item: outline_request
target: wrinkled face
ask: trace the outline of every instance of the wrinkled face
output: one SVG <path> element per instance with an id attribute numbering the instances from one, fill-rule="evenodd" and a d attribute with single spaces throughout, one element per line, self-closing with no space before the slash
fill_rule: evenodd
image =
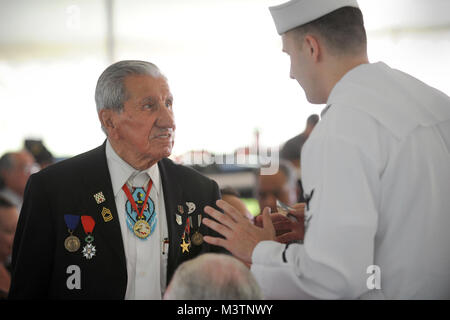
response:
<path id="1" fill-rule="evenodd" d="M 305 92 L 307 100 L 312 103 L 324 103 L 322 102 L 317 102 L 316 94 L 317 88 L 317 73 L 314 68 L 314 64 L 309 51 L 309 47 L 305 44 L 301 36 L 300 36 L 294 31 L 288 31 L 282 35 L 282 41 L 283 47 L 282 51 L 289 55 L 290 61 L 290 78 L 294 79 L 298 82 Z"/>
<path id="2" fill-rule="evenodd" d="M 258 182 L 257 186 L 258 190 L 258 194 L 257 194 L 260 207 L 261 211 L 266 207 L 270 207 L 272 213 L 277 212 L 276 201 L 277 199 L 289 205 L 295 204 L 296 200 L 296 187 L 291 186 L 288 182 L 288 180 L 283 172 L 279 171 L 277 174 L 271 175 L 260 175 L 258 178 Z"/>
<path id="3" fill-rule="evenodd" d="M 166 80 L 162 77 L 156 78 L 146 75 L 133 75 L 125 78 L 125 85 L 127 94 L 127 98 L 124 104 L 123 112 L 118 113 L 113 111 L 111 118 L 114 128 L 109 131 L 109 137 L 114 140 L 119 149 L 134 155 L 140 160 L 150 160 L 158 161 L 164 157 L 168 157 L 171 153 L 174 142 L 175 121 L 172 106 L 173 102 L 173 98 Z"/>
<path id="4" fill-rule="evenodd" d="M 12 249 L 13 243 L 17 222 L 18 216 L 18 210 L 14 207 L 8 208 L 0 208 L 0 263 L 4 262 L 7 258 L 12 253 Z"/>

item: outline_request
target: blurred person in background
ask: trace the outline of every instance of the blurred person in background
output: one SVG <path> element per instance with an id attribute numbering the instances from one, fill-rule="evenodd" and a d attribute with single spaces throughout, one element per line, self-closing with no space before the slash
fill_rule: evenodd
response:
<path id="1" fill-rule="evenodd" d="M 316 114 L 311 114 L 307 119 L 306 126 L 303 132 L 296 136 L 288 140 L 282 147 L 280 153 L 280 158 L 284 160 L 289 161 L 293 164 L 296 170 L 297 176 L 297 182 L 299 187 L 298 198 L 299 203 L 305 201 L 303 194 L 303 189 L 301 179 L 301 151 L 304 144 L 308 138 L 314 128 L 319 121 L 319 116 Z"/>
<path id="2" fill-rule="evenodd" d="M 299 190 L 295 168 L 290 162 L 281 160 L 279 162 L 279 169 L 275 174 L 269 175 L 259 173 L 256 178 L 255 193 L 261 210 L 266 207 L 270 208 L 272 213 L 278 212 L 276 202 L 278 200 L 288 205 L 292 205 L 296 203 L 298 198 Z"/>
<path id="3" fill-rule="evenodd" d="M 26 184 L 31 174 L 35 173 L 41 169 L 30 152 L 24 150 L 17 152 L 6 152 L 0 159 L 0 178 L 2 181 L 3 185 L 0 191 L 0 195 L 7 199 L 15 205 L 20 213 L 22 205 Z"/>
<path id="4" fill-rule="evenodd" d="M 296 168 L 300 169 L 301 161 L 301 151 L 304 144 L 310 135 L 312 131 L 319 121 L 319 116 L 316 114 L 311 114 L 307 119 L 306 126 L 303 132 L 299 134 L 285 142 L 281 149 L 280 154 L 280 158 L 291 162 Z"/>
<path id="5" fill-rule="evenodd" d="M 8 200 L 0 196 L 0 299 L 6 299 L 10 286 L 11 281 L 10 268 L 10 257 L 12 252 L 13 242 L 15 232 L 18 218 L 18 211 L 15 205 Z"/>
<path id="6" fill-rule="evenodd" d="M 39 165 L 41 169 L 45 168 L 55 162 L 55 159 L 53 155 L 46 147 L 41 140 L 36 140 L 29 139 L 25 140 L 24 145 L 25 149 L 29 151 L 34 157 L 35 160 Z"/>

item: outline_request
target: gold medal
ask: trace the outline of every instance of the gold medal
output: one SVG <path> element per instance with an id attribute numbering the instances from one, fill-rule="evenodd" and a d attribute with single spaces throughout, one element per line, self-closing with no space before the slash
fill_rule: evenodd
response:
<path id="1" fill-rule="evenodd" d="M 145 239 L 150 235 L 151 231 L 150 225 L 149 225 L 147 221 L 140 219 L 134 224 L 133 230 L 136 236 L 137 236 L 142 239 Z"/>
<path id="2" fill-rule="evenodd" d="M 203 235 L 197 231 L 196 231 L 192 237 L 191 238 L 192 243 L 197 246 L 201 245 L 203 242 Z"/>
<path id="3" fill-rule="evenodd" d="M 182 249 L 182 253 L 188 252 L 189 253 L 190 242 L 188 241 L 189 242 L 185 242 L 185 240 L 184 235 L 182 239 L 182 244 L 180 246 Z"/>
<path id="4" fill-rule="evenodd" d="M 70 252 L 76 252 L 80 247 L 80 241 L 78 237 L 71 235 L 65 239 L 64 244 L 65 248 Z"/>

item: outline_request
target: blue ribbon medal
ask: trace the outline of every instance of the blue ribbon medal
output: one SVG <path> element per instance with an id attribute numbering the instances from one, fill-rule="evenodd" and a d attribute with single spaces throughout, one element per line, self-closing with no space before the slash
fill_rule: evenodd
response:
<path id="1" fill-rule="evenodd" d="M 79 223 L 80 219 L 80 216 L 67 214 L 63 216 L 70 235 L 65 239 L 64 244 L 65 249 L 70 252 L 76 252 L 80 247 L 80 242 L 79 238 L 73 235 L 73 233 L 77 227 Z"/>

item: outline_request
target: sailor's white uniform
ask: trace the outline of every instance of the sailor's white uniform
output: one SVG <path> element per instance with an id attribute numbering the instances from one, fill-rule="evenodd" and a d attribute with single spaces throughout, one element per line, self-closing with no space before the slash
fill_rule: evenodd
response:
<path id="1" fill-rule="evenodd" d="M 252 253 L 252 271 L 262 288 L 266 298 L 294 299 L 299 298 L 385 298 L 389 299 L 434 298 L 450 298 L 450 97 L 402 72 L 392 69 L 382 62 L 361 65 L 349 71 L 334 87 L 327 102 L 327 110 L 304 146 L 302 152 L 302 180 L 305 193 L 311 197 L 305 214 L 309 222 L 303 245 L 296 244 L 286 245 L 268 241 L 260 242 Z M 381 289 L 368 287 L 368 268 L 372 265 L 378 266 L 381 273 Z"/>

